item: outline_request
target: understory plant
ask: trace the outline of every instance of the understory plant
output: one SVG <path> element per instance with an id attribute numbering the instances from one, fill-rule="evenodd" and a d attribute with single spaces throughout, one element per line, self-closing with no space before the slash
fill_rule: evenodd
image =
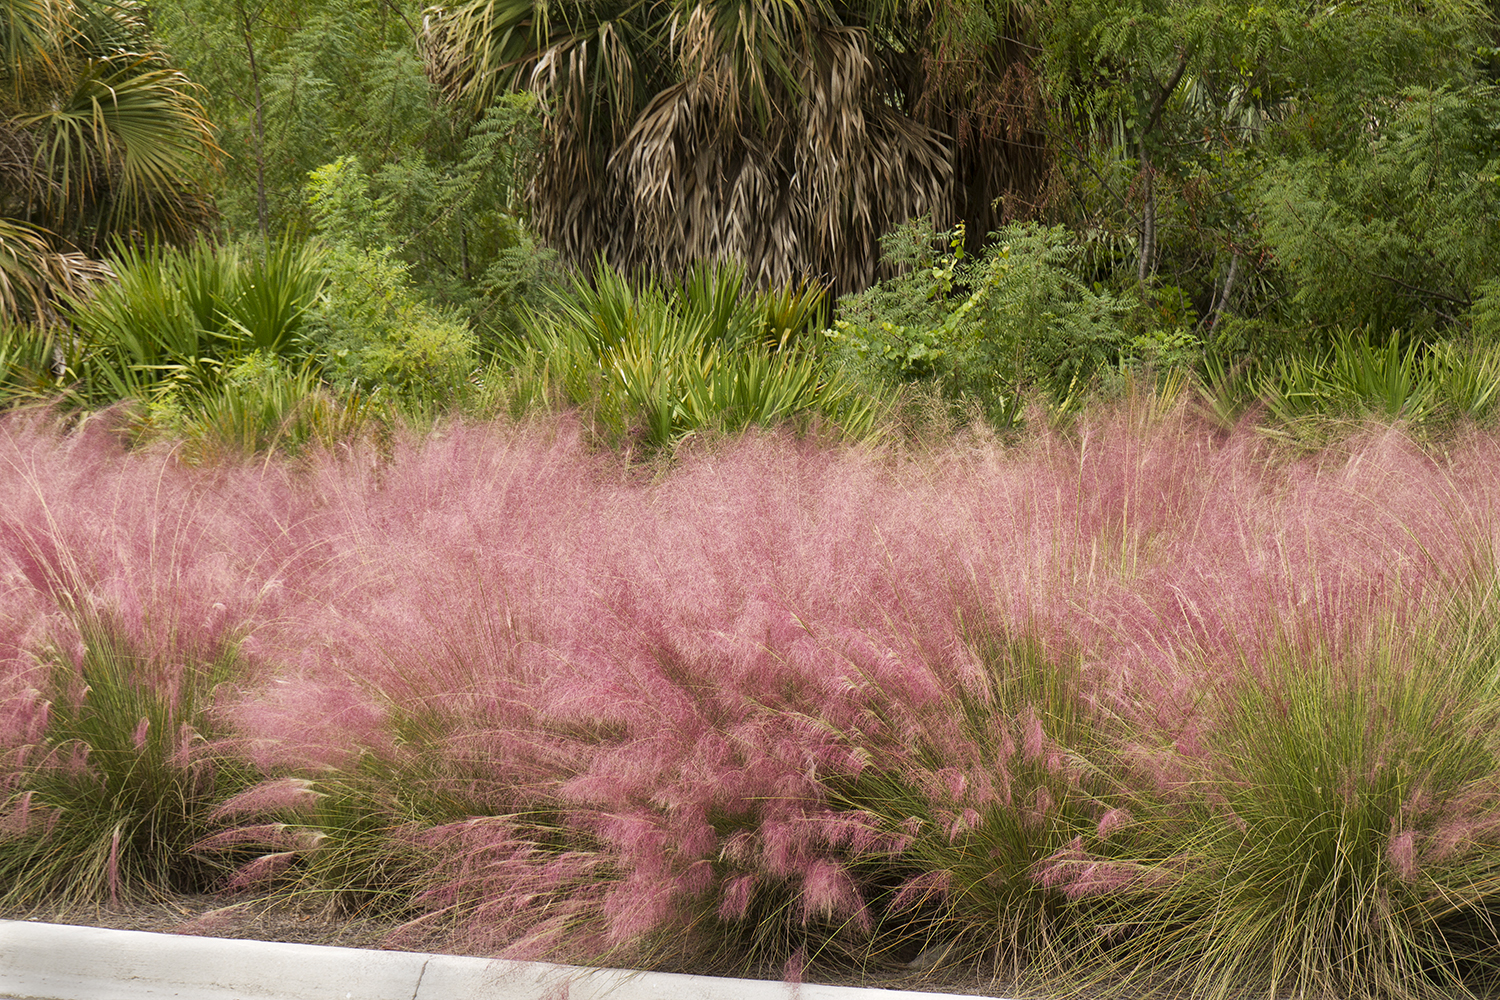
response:
<path id="1" fill-rule="evenodd" d="M 1491 416 L 1500 395 L 1500 355 L 1489 345 L 1448 340 L 1429 343 L 1392 333 L 1382 345 L 1373 341 L 1368 331 L 1356 330 L 1339 333 L 1325 353 L 1292 355 L 1279 361 L 1258 377 L 1258 393 L 1277 429 L 1303 436 L 1316 435 L 1320 426 L 1331 421 L 1357 422 L 1370 417 L 1405 421 L 1414 426 L 1457 420 L 1484 420 Z"/>
<path id="2" fill-rule="evenodd" d="M 390 409 L 378 393 L 364 393 L 356 386 L 343 393 L 336 393 L 319 378 L 317 367 L 309 360 L 294 369 L 273 354 L 256 351 L 228 367 L 218 388 L 193 394 L 169 391 L 155 395 L 147 409 L 141 429 L 180 442 L 179 451 L 186 460 L 198 463 L 225 461 L 277 450 L 292 456 L 308 448 L 335 448 L 357 440 L 368 431 L 378 432 L 390 419 Z"/>
<path id="3" fill-rule="evenodd" d="M 303 321 L 327 279 L 323 251 L 315 244 L 285 240 L 273 247 L 219 246 L 204 240 L 182 251 L 157 245 L 143 249 L 120 247 L 112 264 L 119 280 L 99 284 L 89 297 L 73 301 L 69 317 L 81 350 L 75 373 L 87 398 L 99 404 L 132 397 L 142 399 L 171 387 L 184 392 L 213 391 L 221 382 L 226 368 L 255 351 L 296 359 L 309 353 L 301 335 Z"/>
<path id="4" fill-rule="evenodd" d="M 964 229 L 932 235 L 918 222 L 882 240 L 888 264 L 905 272 L 865 291 L 841 298 L 837 318 L 828 333 L 840 362 L 878 385 L 931 380 L 950 398 L 975 402 L 995 427 L 1008 428 L 1020 422 L 1029 393 L 1061 402 L 1077 392 L 1103 367 L 1120 361 L 1129 341 L 1121 321 L 1126 308 L 1114 295 L 1083 282 L 1072 267 L 1080 252 L 1065 229 L 1015 224 L 993 234 L 979 255 L 967 254 Z"/>
<path id="5" fill-rule="evenodd" d="M 808 333 L 822 310 L 822 291 L 807 284 L 753 295 L 745 290 L 743 275 L 732 268 L 700 266 L 676 287 L 653 278 L 636 281 L 602 263 L 588 280 L 579 277 L 548 311 L 526 313 L 523 332 L 501 356 L 510 373 L 498 374 L 505 395 L 529 399 L 558 398 L 566 405 L 584 407 L 609 441 L 635 436 L 650 450 L 661 449 L 702 428 L 733 432 L 754 425 L 770 426 L 795 418 L 821 417 L 854 439 L 869 435 L 875 428 L 880 403 L 860 393 L 817 355 Z"/>

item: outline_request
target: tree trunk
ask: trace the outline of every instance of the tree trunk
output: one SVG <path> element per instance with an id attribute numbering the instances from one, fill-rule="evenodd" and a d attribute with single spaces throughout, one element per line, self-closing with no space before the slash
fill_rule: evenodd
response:
<path id="1" fill-rule="evenodd" d="M 1237 252 L 1232 255 L 1231 263 L 1225 279 L 1224 287 L 1215 309 L 1209 328 L 1210 336 L 1214 333 L 1226 307 L 1234 286 L 1240 258 Z"/>
<path id="2" fill-rule="evenodd" d="M 1141 165 L 1145 181 L 1145 198 L 1141 226 L 1141 252 L 1138 273 L 1138 280 L 1144 284 L 1155 271 L 1156 239 L 1156 218 L 1154 192 L 1154 171 L 1148 151 L 1148 139 L 1160 122 L 1166 103 L 1181 81 L 1192 53 L 1183 46 L 1177 50 L 1178 62 L 1169 79 L 1156 90 L 1144 127 L 1139 134 L 1138 146 Z"/>
<path id="3" fill-rule="evenodd" d="M 245 2 L 241 0 L 235 5 L 240 21 L 240 26 L 247 53 L 254 97 L 254 108 L 255 116 L 253 154 L 256 164 L 257 186 L 257 220 L 263 245 L 268 237 L 268 213 L 265 180 L 265 133 L 263 99 L 253 37 L 253 25 L 263 8 L 259 8 L 252 14 Z"/>
<path id="4" fill-rule="evenodd" d="M 1140 242 L 1140 255 L 1138 269 L 1138 279 L 1143 285 L 1154 272 L 1154 262 L 1156 238 L 1156 229 L 1153 170 L 1145 146 L 1144 137 L 1141 143 L 1141 160 L 1144 173 L 1144 191 L 1145 201 L 1142 214 Z"/>

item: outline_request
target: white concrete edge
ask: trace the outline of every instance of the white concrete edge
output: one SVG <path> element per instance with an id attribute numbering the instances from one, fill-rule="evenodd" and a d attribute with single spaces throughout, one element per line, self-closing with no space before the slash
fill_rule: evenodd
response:
<path id="1" fill-rule="evenodd" d="M 23 921 L 0 921 L 0 998 L 14 1000 L 342 1000 L 980 1000 L 985 998 L 868 988 L 838 987 L 620 970 L 599 970 L 530 962 L 150 933 Z"/>

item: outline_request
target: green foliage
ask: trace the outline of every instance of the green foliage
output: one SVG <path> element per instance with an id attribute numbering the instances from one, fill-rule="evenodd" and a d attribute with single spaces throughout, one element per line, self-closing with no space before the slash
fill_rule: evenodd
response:
<path id="1" fill-rule="evenodd" d="M 550 313 L 527 313 L 524 338 L 513 343 L 508 359 L 513 371 L 506 392 L 534 398 L 553 396 L 570 405 L 586 407 L 608 437 L 617 440 L 637 432 L 649 449 L 663 448 L 701 427 L 736 430 L 752 425 L 772 425 L 799 415 L 819 414 L 855 438 L 872 433 L 879 400 L 857 395 L 853 384 L 829 371 L 811 348 L 798 344 L 820 316 L 822 293 L 807 287 L 746 296 L 741 273 L 731 268 L 699 267 L 675 288 L 651 281 L 638 284 L 601 263 L 591 285 L 580 278 L 566 295 L 559 294 Z"/>
<path id="2" fill-rule="evenodd" d="M 1382 102 L 1375 111 L 1369 139 L 1350 150 L 1278 159 L 1257 191 L 1261 235 L 1292 290 L 1292 301 L 1304 323 L 1317 327 L 1350 324 L 1414 331 L 1457 325 L 1477 299 L 1483 286 L 1500 272 L 1500 189 L 1497 185 L 1500 91 L 1490 86 L 1471 86 L 1461 90 L 1408 88 Z"/>
<path id="3" fill-rule="evenodd" d="M 543 305 L 545 288 L 562 280 L 553 252 L 539 248 L 513 211 L 522 166 L 534 141 L 534 98 L 519 94 L 506 96 L 475 124 L 449 164 L 416 155 L 369 170 L 357 157 L 343 156 L 311 172 L 308 189 L 314 224 L 325 238 L 371 252 L 385 247 L 408 264 L 409 280 L 432 300 L 465 313 L 478 330 L 491 331 L 490 340 L 516 332 L 521 308 Z"/>
<path id="4" fill-rule="evenodd" d="M 1356 332 L 1341 334 L 1323 356 L 1293 355 L 1279 361 L 1260 377 L 1258 394 L 1273 418 L 1292 433 L 1313 432 L 1315 437 L 1320 425 L 1330 420 L 1401 419 L 1415 424 L 1454 419 L 1484 420 L 1494 412 L 1500 388 L 1500 350 L 1493 345 L 1466 346 L 1450 341 L 1427 345 L 1392 334 L 1383 347 L 1373 343 L 1368 333 Z"/>
<path id="5" fill-rule="evenodd" d="M 201 242 L 183 251 L 153 245 L 145 249 L 122 248 L 115 260 L 118 281 L 100 286 L 90 298 L 73 300 L 70 318 L 83 346 L 77 373 L 83 380 L 85 397 L 98 401 L 140 397 L 172 387 L 188 391 L 210 390 L 219 384 L 225 366 L 256 350 L 296 356 L 306 349 L 300 337 L 306 317 L 324 284 L 324 253 L 317 245 L 285 242 L 264 251 Z"/>
<path id="6" fill-rule="evenodd" d="M 294 3 L 283 0 L 172 0 L 153 4 L 153 18 L 167 45 L 206 89 L 206 106 L 216 127 L 220 146 L 229 153 L 217 197 L 226 223 L 235 233 L 258 228 L 258 192 L 264 186 L 268 232 L 295 229 L 307 221 L 307 204 L 303 185 L 308 172 L 342 154 L 356 155 L 374 164 L 410 151 L 443 126 L 415 46 L 419 7 L 368 0 L 350 3 Z"/>
<path id="7" fill-rule="evenodd" d="M 464 392 L 477 362 L 475 337 L 457 315 L 428 305 L 409 284 L 407 266 L 387 250 L 360 250 L 348 245 L 338 245 L 327 251 L 328 283 L 306 318 L 306 337 L 319 347 L 327 379 L 339 392 L 389 396 L 413 406 L 446 406 Z"/>
<path id="8" fill-rule="evenodd" d="M 10 325 L 0 322 L 0 408 L 11 405 L 42 401 L 56 396 L 65 386 L 57 367 L 59 362 L 58 341 L 51 331 L 31 325 Z"/>
<path id="9" fill-rule="evenodd" d="M 186 403 L 175 391 L 156 396 L 148 408 L 144 429 L 179 438 L 182 458 L 193 463 L 229 461 L 275 450 L 292 455 L 311 447 L 330 448 L 353 441 L 388 418 L 376 401 L 356 390 L 337 396 L 322 384 L 311 360 L 294 369 L 275 355 L 258 350 L 228 367 L 216 389 L 195 394 Z"/>
<path id="10" fill-rule="evenodd" d="M 198 184 L 215 148 L 193 84 L 169 63 L 149 31 L 141 4 L 132 0 L 116 2 L 10 0 L 0 15 L 0 319 L 51 321 L 53 300 L 107 274 L 97 260 L 115 239 L 184 239 L 205 222 L 208 212 Z"/>
<path id="11" fill-rule="evenodd" d="M 1112 294 L 1087 286 L 1072 269 L 1079 252 L 1065 229 L 1016 224 L 997 234 L 976 259 L 964 252 L 965 234 L 960 230 L 941 235 L 949 250 L 934 256 L 911 257 L 911 236 L 887 244 L 899 254 L 902 240 L 907 252 L 889 261 L 894 265 L 915 264 L 909 272 L 840 301 L 839 317 L 829 335 L 840 360 L 880 384 L 933 379 L 951 398 L 975 400 L 998 426 L 1009 426 L 1019 417 L 1022 394 L 1034 388 L 1061 400 L 1102 366 L 1118 361 L 1128 341 L 1120 321 L 1125 308 Z"/>
<path id="12" fill-rule="evenodd" d="M 148 654 L 121 624 L 93 611 L 78 611 L 78 646 L 54 649 L 49 661 L 49 712 L 40 743 L 23 748 L 0 809 L 11 816 L 13 830 L 0 841 L 0 897 L 9 905 L 29 905 L 45 899 L 98 903 L 208 890 L 221 869 L 195 854 L 192 847 L 213 829 L 211 811 L 226 797 L 246 787 L 249 769 L 215 751 L 214 742 L 228 735 L 212 715 L 218 687 L 238 678 L 236 644 L 228 639 L 216 648 L 179 650 L 171 654 Z"/>
<path id="13" fill-rule="evenodd" d="M 537 102 L 528 95 L 508 95 L 471 117 L 440 100 L 426 77 L 418 38 L 424 13 L 420 5 L 374 0 L 346 4 L 232 3 L 173 0 L 160 6 L 164 33 L 207 83 L 222 144 L 236 154 L 227 165 L 219 200 L 228 226 L 236 232 L 258 225 L 258 188 L 264 186 L 268 229 L 300 229 L 314 222 L 327 238 L 373 252 L 387 246 L 409 266 L 410 281 L 436 302 L 505 333 L 515 328 L 515 311 L 548 279 L 549 254 L 536 251 L 517 213 L 538 126 Z"/>
<path id="14" fill-rule="evenodd" d="M 1432 278 L 1444 270 L 1444 232 L 1425 244 L 1419 224 L 1425 217 L 1460 226 L 1473 215 L 1454 186 L 1422 188 L 1420 158 L 1451 178 L 1469 168 L 1446 157 L 1442 126 L 1419 137 L 1415 112 L 1401 107 L 1404 94 L 1449 90 L 1456 99 L 1489 101 L 1475 84 L 1475 47 L 1491 34 L 1491 11 L 1467 0 L 1422 6 L 1383 2 L 1308 9 L 1305 5 L 1092 0 L 1057 8 L 1049 22 L 1045 61 L 1057 98 L 1061 162 L 1074 202 L 1069 216 L 1095 247 L 1095 277 L 1121 289 L 1134 282 L 1152 292 L 1158 279 L 1183 290 L 1211 329 L 1233 314 L 1272 320 L 1270 329 L 1376 323 L 1380 331 L 1420 328 L 1418 313 L 1458 315 L 1467 296 Z M 1390 220 L 1381 201 L 1410 202 L 1412 223 Z M 1484 225 L 1459 235 L 1458 246 L 1494 242 Z M 1361 203 L 1335 212 L 1355 174 Z M 1261 328 L 1247 327 L 1250 350 L 1265 350 Z M 1379 180 L 1364 164 L 1373 157 L 1391 165 Z M 1387 286 L 1363 301 L 1363 288 L 1381 281 Z M 1392 128 L 1414 140 L 1388 142 Z"/>

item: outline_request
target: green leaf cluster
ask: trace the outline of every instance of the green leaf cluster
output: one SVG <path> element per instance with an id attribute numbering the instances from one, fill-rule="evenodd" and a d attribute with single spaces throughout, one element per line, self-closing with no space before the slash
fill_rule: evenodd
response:
<path id="1" fill-rule="evenodd" d="M 155 395 L 171 390 L 194 392 L 216 389 L 227 366 L 256 351 L 296 358 L 309 353 L 304 334 L 305 321 L 328 277 L 322 251 L 315 245 L 284 241 L 275 248 L 223 247 L 203 241 L 182 251 L 157 245 L 140 249 L 122 248 L 115 257 L 116 281 L 101 285 L 91 297 L 73 300 L 69 319 L 77 336 L 72 363 L 85 399 L 96 402 Z"/>
<path id="2" fill-rule="evenodd" d="M 812 348 L 808 331 L 822 326 L 824 294 L 817 286 L 794 286 L 757 294 L 746 294 L 744 274 L 732 267 L 697 267 L 680 284 L 633 280 L 601 262 L 590 280 L 577 278 L 570 289 L 556 294 L 551 311 L 525 313 L 523 334 L 501 356 L 510 372 L 505 390 L 513 399 L 554 402 L 585 408 L 608 441 L 636 440 L 653 452 L 700 430 L 735 430 L 817 415 L 856 438 L 873 433 L 880 400 L 856 392 L 856 384 L 828 368 Z"/>
<path id="3" fill-rule="evenodd" d="M 1259 234 L 1291 292 L 1289 304 L 1302 322 L 1315 328 L 1351 325 L 1422 332 L 1466 323 L 1482 286 L 1500 271 L 1500 91 L 1486 84 L 1462 88 L 1407 88 L 1384 103 L 1369 123 L 1369 138 L 1344 152 L 1282 157 L 1271 163 L 1257 191 Z"/>
<path id="4" fill-rule="evenodd" d="M 907 272 L 840 301 L 838 317 L 828 334 L 836 356 L 851 369 L 881 384 L 931 380 L 952 400 L 974 400 L 995 423 L 1006 426 L 1019 419 L 1023 394 L 1035 390 L 1061 401 L 1103 367 L 1119 362 L 1129 342 L 1122 320 L 1127 306 L 1110 292 L 1087 285 L 1073 269 L 1080 252 L 1066 228 L 1017 224 L 998 232 L 977 257 L 967 256 L 962 229 L 936 236 L 944 250 L 933 253 L 918 224 L 886 242 L 890 265 L 911 267 Z"/>

